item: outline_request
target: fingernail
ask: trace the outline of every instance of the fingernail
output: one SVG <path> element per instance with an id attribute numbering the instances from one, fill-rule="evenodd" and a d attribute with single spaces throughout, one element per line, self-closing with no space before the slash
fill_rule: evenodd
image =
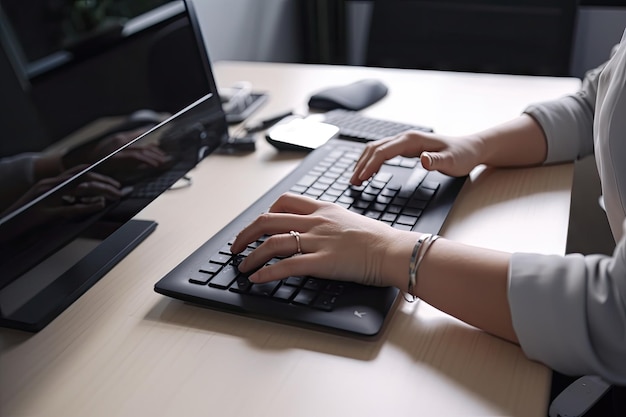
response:
<path id="1" fill-rule="evenodd" d="M 431 166 L 433 162 L 432 157 L 427 153 L 423 153 L 422 155 L 426 161 L 429 167 L 430 166 Z"/>

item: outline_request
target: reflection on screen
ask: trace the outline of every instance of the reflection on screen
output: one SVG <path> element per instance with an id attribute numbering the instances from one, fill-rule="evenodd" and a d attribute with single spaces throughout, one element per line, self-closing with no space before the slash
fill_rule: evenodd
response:
<path id="1" fill-rule="evenodd" d="M 14 202 L 6 201 L 9 196 L 2 192 L 2 198 L 8 207 L 0 220 L 0 288 L 5 288 L 0 295 L 3 315 L 14 313 L 33 296 L 32 292 L 49 284 L 56 274 L 67 272 L 63 268 L 72 267 L 74 263 L 120 228 L 156 197 L 182 179 L 206 155 L 215 149 L 224 138 L 219 134 L 226 129 L 224 116 L 218 104 L 219 98 L 208 95 L 187 109 L 155 126 L 145 126 L 99 137 L 78 145 L 63 156 L 73 158 L 73 152 L 90 154 L 95 149 L 110 149 L 114 151 L 88 166 L 81 164 L 70 166 L 58 176 L 43 179 L 22 194 L 13 195 Z M 10 286 L 18 277 L 20 282 Z M 77 162 L 87 160 L 76 157 Z"/>
<path id="2" fill-rule="evenodd" d="M 206 53 L 192 9 L 179 2 L 166 2 L 164 20 L 142 31 L 122 31 L 116 39 L 86 44 L 88 54 L 67 50 L 72 60 L 44 75 L 36 74 L 30 80 L 33 105 L 38 110 L 42 129 L 48 132 L 46 140 L 37 142 L 28 138 L 0 138 L 0 326 L 36 331 L 47 324 L 85 291 L 154 229 L 155 222 L 132 219 L 135 215 L 160 194 L 174 186 L 185 185 L 186 175 L 198 162 L 226 139 L 227 125 Z"/>

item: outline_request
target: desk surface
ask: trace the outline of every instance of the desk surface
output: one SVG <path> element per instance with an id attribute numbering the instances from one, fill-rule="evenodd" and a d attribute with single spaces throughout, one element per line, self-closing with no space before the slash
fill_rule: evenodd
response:
<path id="1" fill-rule="evenodd" d="M 360 340 L 199 308 L 155 294 L 153 284 L 293 168 L 302 156 L 294 153 L 278 153 L 261 138 L 256 152 L 243 156 L 211 155 L 192 171 L 193 187 L 166 192 L 137 217 L 158 220 L 157 230 L 82 297 L 42 331 L 33 335 L 6 329 L 0 330 L 0 416 L 227 416 L 412 415 L 419 410 L 421 415 L 496 415 L 545 416 L 551 371 L 542 365 L 526 359 L 520 348 L 468 326 L 422 302 L 400 303 L 382 334 L 375 340 Z M 530 102 L 558 97 L 578 89 L 579 80 L 284 64 L 221 62 L 215 65 L 217 84 L 225 87 L 241 80 L 251 81 L 255 89 L 271 93 L 269 103 L 254 116 L 260 118 L 288 109 L 304 112 L 308 95 L 321 88 L 374 76 L 390 86 L 390 95 L 365 111 L 372 116 L 428 125 L 440 133 L 465 134 L 515 117 Z M 564 253 L 566 240 L 572 175 L 571 164 L 530 169 L 474 170 L 441 233 L 448 238 L 502 250 Z M 232 189 L 227 205 L 207 198 L 204 189 Z"/>

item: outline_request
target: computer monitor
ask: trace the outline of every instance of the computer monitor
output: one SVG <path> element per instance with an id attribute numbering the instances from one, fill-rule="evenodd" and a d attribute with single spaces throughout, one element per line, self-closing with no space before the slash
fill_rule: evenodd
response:
<path id="1" fill-rule="evenodd" d="M 155 101 L 158 113 L 143 106 L 123 116 L 115 117 L 105 114 L 40 152 L 14 155 L 0 159 L 0 170 L 14 173 L 0 180 L 4 182 L 0 191 L 0 325 L 34 332 L 42 329 L 86 291 L 158 226 L 152 221 L 132 218 L 162 192 L 174 186 L 186 186 L 187 173 L 202 159 L 227 139 L 227 124 L 192 6 L 186 3 L 182 24 L 179 18 L 173 31 L 190 31 L 201 68 L 195 68 L 205 76 L 207 90 L 194 92 L 196 97 L 173 114 L 164 114 Z M 51 161 L 60 165 L 48 167 L 57 173 L 28 185 L 19 183 L 18 178 L 28 178 L 39 164 Z M 131 63 L 148 69 L 148 62 Z M 171 87 L 163 77 L 163 89 Z M 111 72 L 112 78 L 124 75 Z M 62 106 L 63 97 L 55 97 Z"/>

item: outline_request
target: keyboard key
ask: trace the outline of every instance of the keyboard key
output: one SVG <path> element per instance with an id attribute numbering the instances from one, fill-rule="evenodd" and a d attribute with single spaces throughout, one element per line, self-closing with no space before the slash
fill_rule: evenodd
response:
<path id="1" fill-rule="evenodd" d="M 216 273 L 221 269 L 223 265 L 214 263 L 212 262 L 207 262 L 200 267 L 200 271 L 204 273 L 208 273 L 212 275 Z"/>
<path id="2" fill-rule="evenodd" d="M 305 186 L 299 185 L 295 185 L 290 188 L 291 193 L 300 194 L 304 193 L 305 190 L 306 192 L 307 187 Z"/>
<path id="3" fill-rule="evenodd" d="M 277 281 L 279 282 L 274 281 L 274 282 L 263 283 L 257 284 L 253 284 L 250 288 L 248 292 L 249 294 L 270 297 L 281 282 Z"/>
<path id="4" fill-rule="evenodd" d="M 330 294 L 320 294 L 318 298 L 314 300 L 313 307 L 320 309 L 327 311 L 331 311 L 337 299 L 337 296 Z"/>
<path id="5" fill-rule="evenodd" d="M 408 207 L 406 207 L 400 212 L 404 215 L 412 216 L 416 217 L 420 217 L 423 211 L 420 209 Z"/>
<path id="6" fill-rule="evenodd" d="M 292 276 L 290 277 L 289 277 L 284 280 L 284 284 L 287 285 L 298 287 L 302 286 L 306 283 L 307 279 L 306 277 L 300 276 Z"/>
<path id="7" fill-rule="evenodd" d="M 340 190 L 339 190 L 331 188 L 327 190 L 326 190 L 325 194 L 333 196 L 339 198 L 344 193 Z"/>
<path id="8" fill-rule="evenodd" d="M 418 218 L 413 216 L 404 215 L 400 215 L 397 219 L 397 223 L 405 225 L 414 226 L 417 222 Z"/>
<path id="9" fill-rule="evenodd" d="M 323 190 L 322 190 L 310 188 L 303 194 L 313 197 L 318 197 L 322 195 L 323 194 Z"/>
<path id="10" fill-rule="evenodd" d="M 202 285 L 206 285 L 208 282 L 213 276 L 213 274 L 208 273 L 200 271 L 194 271 L 191 275 L 189 279 L 189 282 L 196 284 Z"/>
<path id="11" fill-rule="evenodd" d="M 391 226 L 399 230 L 410 231 L 412 230 L 412 226 L 406 225 L 399 223 L 395 223 Z"/>
<path id="12" fill-rule="evenodd" d="M 307 187 L 309 187 L 317 180 L 317 176 L 311 175 L 306 175 L 300 179 L 297 183 L 296 185 Z"/>
<path id="13" fill-rule="evenodd" d="M 236 278 L 239 273 L 237 269 L 232 265 L 226 265 L 223 269 L 210 280 L 209 286 L 221 289 L 227 289 Z"/>
<path id="14" fill-rule="evenodd" d="M 379 181 L 384 183 L 388 183 L 391 179 L 393 174 L 385 172 L 380 173 L 380 172 L 374 176 L 374 180 L 377 181 Z"/>
<path id="15" fill-rule="evenodd" d="M 420 186 L 413 195 L 412 199 L 422 200 L 426 200 L 427 201 L 431 199 L 432 199 L 436 189 L 427 188 Z"/>
<path id="16" fill-rule="evenodd" d="M 297 288 L 292 286 L 285 285 L 281 285 L 274 293 L 271 297 L 283 300 L 288 301 L 293 297 L 297 290 Z"/>
<path id="17" fill-rule="evenodd" d="M 223 246 L 219 251 L 220 254 L 225 254 L 229 256 L 232 254 L 230 248 L 230 244 L 227 244 Z"/>
<path id="18" fill-rule="evenodd" d="M 399 162 L 399 166 L 407 168 L 415 168 L 418 164 L 417 160 L 416 159 L 412 159 L 402 158 Z"/>
<path id="19" fill-rule="evenodd" d="M 244 293 L 248 291 L 252 286 L 253 285 L 245 275 L 240 274 L 232 284 L 229 289 L 231 291 L 239 293 Z"/>
<path id="20" fill-rule="evenodd" d="M 301 289 L 298 293 L 293 300 L 294 303 L 304 305 L 308 305 L 312 304 L 313 300 L 314 300 L 316 295 L 316 291 L 305 289 Z"/>
<path id="21" fill-rule="evenodd" d="M 381 191 L 380 196 L 388 197 L 392 198 L 396 196 L 398 190 L 390 188 L 391 187 L 387 187 Z"/>
<path id="22" fill-rule="evenodd" d="M 320 280 L 313 278 L 308 278 L 304 284 L 304 288 L 311 290 L 317 291 L 321 289 L 322 287 L 322 283 Z"/>
<path id="23" fill-rule="evenodd" d="M 430 189 L 435 190 L 437 190 L 439 186 L 439 183 L 432 181 L 426 180 L 422 182 L 421 187 Z"/>
<path id="24" fill-rule="evenodd" d="M 329 281 L 324 289 L 324 293 L 335 295 L 339 295 L 343 292 L 345 288 L 345 284 L 341 282 L 335 282 L 331 281 L 330 283 Z"/>
<path id="25" fill-rule="evenodd" d="M 420 209 L 422 210 L 427 206 L 428 202 L 427 200 L 412 199 L 407 203 L 407 207 L 416 209 Z"/>
<path id="26" fill-rule="evenodd" d="M 389 206 L 387 204 L 379 203 L 377 198 L 376 202 L 374 202 L 372 203 L 370 208 L 373 210 L 375 210 L 382 213 L 385 212 L 386 212 L 386 208 Z"/>
<path id="27" fill-rule="evenodd" d="M 384 213 L 380 220 L 387 222 L 392 222 L 396 220 L 397 215 L 392 213 Z"/>
<path id="28" fill-rule="evenodd" d="M 331 202 L 333 203 L 337 200 L 337 196 L 333 196 L 327 193 L 324 194 L 318 198 L 318 200 L 327 202 Z"/>
<path id="29" fill-rule="evenodd" d="M 210 258 L 210 262 L 211 262 L 223 265 L 227 264 L 230 260 L 232 256 L 232 254 L 219 253 Z"/>
<path id="30" fill-rule="evenodd" d="M 363 208 L 359 208 L 354 206 L 350 206 L 352 207 L 349 207 L 349 211 L 355 212 L 355 213 L 359 214 L 363 214 L 365 213 L 365 209 Z"/>

